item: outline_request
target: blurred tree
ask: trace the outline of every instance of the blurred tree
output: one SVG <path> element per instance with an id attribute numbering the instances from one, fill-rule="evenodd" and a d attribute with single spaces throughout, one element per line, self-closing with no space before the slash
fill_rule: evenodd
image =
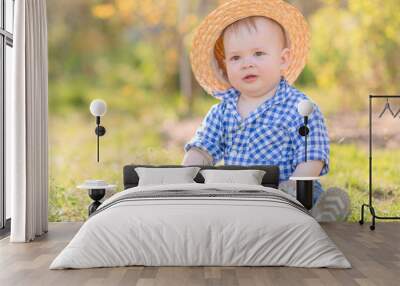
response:
<path id="1" fill-rule="evenodd" d="M 185 34 L 187 34 L 185 25 L 187 20 L 188 8 L 188 4 L 187 0 L 178 0 L 179 7 L 178 20 L 178 27 L 179 27 L 178 31 L 180 39 L 179 40 L 180 43 L 179 48 L 179 56 L 180 54 L 179 61 L 180 89 L 183 95 L 187 98 L 188 106 L 187 113 L 190 114 L 192 113 L 193 98 L 192 87 L 192 76 L 188 52 L 185 45 Z"/>
<path id="2" fill-rule="evenodd" d="M 144 0 L 139 2 L 134 0 L 113 0 L 103 1 L 93 0 L 89 1 L 81 0 L 49 0 L 48 4 L 49 24 L 49 47 L 51 90 L 54 95 L 50 99 L 51 110 L 57 110 L 56 106 L 67 104 L 77 107 L 75 98 L 81 96 L 81 103 L 83 107 L 91 97 L 99 92 L 106 96 L 107 90 L 112 90 L 112 100 L 116 100 L 115 95 L 147 96 L 167 97 L 181 92 L 187 96 L 189 107 L 192 100 L 192 75 L 188 55 L 193 28 L 197 25 L 199 20 L 197 15 L 206 0 L 197 0 L 183 1 L 182 9 L 178 9 L 179 0 Z M 73 92 L 68 87 L 67 80 L 73 85 L 80 81 L 80 93 Z M 124 109 L 126 104 L 121 104 Z"/>

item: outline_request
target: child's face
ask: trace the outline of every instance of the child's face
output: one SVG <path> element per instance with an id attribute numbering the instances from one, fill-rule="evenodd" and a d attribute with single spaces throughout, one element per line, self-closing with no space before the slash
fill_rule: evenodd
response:
<path id="1" fill-rule="evenodd" d="M 224 42 L 225 62 L 228 79 L 231 85 L 242 93 L 252 97 L 256 97 L 263 96 L 276 87 L 279 82 L 283 70 L 288 67 L 290 54 L 289 49 L 284 47 L 284 36 L 281 29 L 277 24 L 270 20 L 265 18 L 256 18 L 257 31 L 253 29 L 250 31 L 246 26 L 241 26 L 238 31 L 226 31 L 223 38 Z M 254 75 L 254 77 L 246 78 L 249 75 Z"/>

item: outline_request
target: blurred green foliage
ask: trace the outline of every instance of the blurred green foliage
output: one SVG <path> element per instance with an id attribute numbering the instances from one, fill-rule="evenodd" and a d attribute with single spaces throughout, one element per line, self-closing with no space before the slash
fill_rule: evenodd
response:
<path id="1" fill-rule="evenodd" d="M 400 58 L 398 51 L 400 47 L 400 6 L 398 0 L 389 0 L 381 1 L 375 0 L 349 1 L 345 7 L 338 5 L 344 1 L 335 1 L 329 0 L 325 5 L 309 18 L 312 30 L 312 39 L 309 66 L 310 71 L 315 82 L 311 82 L 322 91 L 331 90 L 337 90 L 335 98 L 343 102 L 343 108 L 348 110 L 361 109 L 367 105 L 367 94 L 383 93 L 387 94 L 396 93 L 398 90 Z"/>
<path id="2" fill-rule="evenodd" d="M 143 106 L 157 98 L 168 98 L 165 102 L 158 103 L 166 104 L 172 96 L 180 96 L 179 85 L 179 70 L 180 40 L 184 39 L 188 50 L 194 29 L 205 14 L 216 6 L 219 1 L 193 0 L 187 1 L 188 8 L 182 20 L 178 21 L 179 12 L 178 1 L 156 0 L 137 1 L 129 0 L 101 1 L 93 0 L 49 0 L 48 5 L 49 28 L 50 108 L 51 113 L 62 113 L 64 109 L 83 110 L 91 99 L 101 96 L 114 108 L 129 112 L 137 112 L 137 106 Z M 361 109 L 366 106 L 368 93 L 395 93 L 398 89 L 396 84 L 400 79 L 400 56 L 398 52 L 400 45 L 400 7 L 397 0 L 376 0 L 348 1 L 332 0 L 314 1 L 306 0 L 315 3 L 315 9 L 308 17 L 312 38 L 308 64 L 297 81 L 296 87 L 317 90 L 322 94 L 328 93 L 336 96 L 325 99 L 331 102 L 336 100 L 342 104 L 341 109 Z M 208 96 L 194 83 L 194 92 L 196 96 Z M 305 1 L 293 1 L 299 5 Z"/>

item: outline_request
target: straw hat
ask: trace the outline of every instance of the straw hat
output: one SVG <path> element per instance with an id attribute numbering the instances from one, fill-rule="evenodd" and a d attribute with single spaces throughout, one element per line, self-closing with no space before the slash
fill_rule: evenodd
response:
<path id="1" fill-rule="evenodd" d="M 309 49 L 310 36 L 307 23 L 300 11 L 293 6 L 281 0 L 232 0 L 224 3 L 209 14 L 202 22 L 194 33 L 190 58 L 193 72 L 200 85 L 210 94 L 214 92 L 227 90 L 232 87 L 224 74 L 223 62 L 224 56 L 223 46 L 221 34 L 226 27 L 238 20 L 251 16 L 264 16 L 276 21 L 284 28 L 289 48 L 291 49 L 291 61 L 289 67 L 284 71 L 283 75 L 290 84 L 295 81 L 303 69 L 306 63 L 307 54 Z"/>

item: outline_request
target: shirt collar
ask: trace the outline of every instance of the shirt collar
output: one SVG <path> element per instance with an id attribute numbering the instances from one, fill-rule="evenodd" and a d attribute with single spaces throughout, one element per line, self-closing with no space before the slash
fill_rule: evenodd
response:
<path id="1" fill-rule="evenodd" d="M 224 91 L 219 91 L 213 92 L 213 96 L 221 100 L 229 101 L 232 100 L 236 100 L 236 98 L 240 95 L 240 91 L 232 87 Z"/>
<path id="2" fill-rule="evenodd" d="M 284 77 L 281 77 L 281 79 L 279 83 L 279 85 L 273 97 L 266 100 L 263 104 L 271 105 L 274 104 L 278 104 L 286 100 L 287 94 L 288 83 Z M 233 87 L 223 91 L 218 92 L 213 92 L 213 96 L 221 100 L 230 101 L 235 104 L 236 104 L 237 100 L 237 97 L 242 93 Z"/>

